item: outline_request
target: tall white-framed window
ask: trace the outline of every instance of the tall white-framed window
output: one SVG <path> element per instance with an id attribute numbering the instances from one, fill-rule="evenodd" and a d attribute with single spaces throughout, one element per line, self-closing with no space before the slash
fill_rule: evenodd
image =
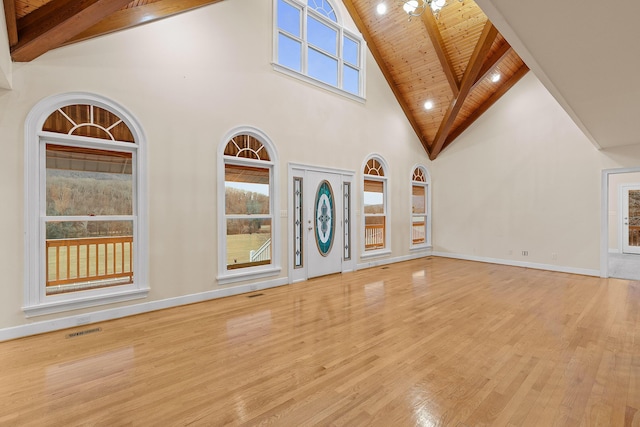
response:
<path id="1" fill-rule="evenodd" d="M 218 163 L 218 196 L 219 266 L 218 282 L 223 284 L 278 274 L 281 269 L 279 261 L 279 217 L 275 214 L 278 201 L 277 186 L 278 179 L 276 151 L 274 145 L 264 133 L 252 127 L 240 127 L 232 130 L 224 138 L 219 148 Z"/>
<path id="2" fill-rule="evenodd" d="M 273 61 L 275 69 L 309 82 L 361 101 L 365 96 L 364 74 L 365 70 L 364 40 L 358 35 L 344 28 L 337 10 L 329 0 L 274 0 L 274 56 Z"/>
<path id="3" fill-rule="evenodd" d="M 382 157 L 374 154 L 368 157 L 363 168 L 363 234 L 364 238 L 363 245 L 364 250 L 362 256 L 371 256 L 385 254 L 390 252 L 389 212 L 388 207 L 389 200 L 387 175 L 388 171 L 388 167 Z"/>
<path id="4" fill-rule="evenodd" d="M 411 179 L 411 249 L 419 249 L 431 246 L 431 222 L 430 207 L 431 203 L 430 184 L 430 176 L 425 166 L 421 165 L 418 165 L 413 168 Z"/>
<path id="5" fill-rule="evenodd" d="M 69 93 L 49 97 L 39 102 L 31 111 L 25 123 L 25 222 L 26 226 L 25 301 L 24 310 L 27 316 L 39 315 L 145 297 L 148 293 L 147 270 L 147 230 L 145 137 L 142 129 L 133 116 L 121 106 L 101 96 L 83 93 Z"/>

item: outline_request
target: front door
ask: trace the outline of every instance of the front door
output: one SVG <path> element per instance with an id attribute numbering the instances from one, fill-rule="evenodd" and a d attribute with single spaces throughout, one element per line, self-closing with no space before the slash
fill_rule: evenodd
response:
<path id="1" fill-rule="evenodd" d="M 305 175 L 304 196 L 306 235 L 307 273 L 308 278 L 335 273 L 342 271 L 343 226 L 343 195 L 342 178 L 340 174 L 307 170 Z"/>
<path id="2" fill-rule="evenodd" d="M 640 254 L 640 185 L 622 185 L 622 197 L 623 205 L 621 210 L 622 216 L 622 225 L 623 253 L 632 254 Z"/>

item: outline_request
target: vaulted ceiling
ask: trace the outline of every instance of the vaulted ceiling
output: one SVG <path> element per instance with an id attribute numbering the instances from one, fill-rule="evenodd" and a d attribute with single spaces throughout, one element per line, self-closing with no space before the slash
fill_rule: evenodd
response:
<path id="1" fill-rule="evenodd" d="M 380 0 L 342 0 L 361 33 L 412 127 L 430 158 L 434 159 L 526 73 L 528 68 L 473 0 L 449 0 L 436 18 L 430 11 L 409 20 L 397 1 L 389 0 L 387 14 L 378 14 L 375 9 Z M 52 49 L 68 44 L 146 23 L 223 0 L 3 0 L 12 60 L 19 62 L 30 61 Z M 432 105 L 430 109 L 424 108 L 427 101 Z"/>
<path id="2" fill-rule="evenodd" d="M 343 0 L 412 126 L 431 159 L 435 158 L 528 71 L 527 67 L 473 0 L 450 0 L 436 18 L 429 10 L 420 16 L 409 19 L 398 2 L 390 1 L 387 13 L 381 15 L 377 13 L 376 6 L 381 0 Z M 427 100 L 434 106 L 428 111 L 425 107 Z M 491 81 L 495 75 L 500 75 L 499 81 Z"/>

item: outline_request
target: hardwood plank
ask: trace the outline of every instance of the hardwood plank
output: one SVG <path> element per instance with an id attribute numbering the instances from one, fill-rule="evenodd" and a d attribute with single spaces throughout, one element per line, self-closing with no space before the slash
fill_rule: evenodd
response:
<path id="1" fill-rule="evenodd" d="M 0 424 L 15 425 L 382 425 L 501 425 L 524 426 L 557 425 L 636 425 L 639 416 L 640 282 L 591 277 L 434 257 L 430 257 L 266 290 L 259 297 L 236 296 L 0 343 Z M 73 337 L 72 333 L 91 329 L 97 331 Z"/>

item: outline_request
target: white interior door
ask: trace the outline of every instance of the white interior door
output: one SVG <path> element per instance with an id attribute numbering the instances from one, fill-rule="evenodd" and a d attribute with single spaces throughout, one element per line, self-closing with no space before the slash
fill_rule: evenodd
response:
<path id="1" fill-rule="evenodd" d="M 342 271 L 342 254 L 343 228 L 342 219 L 343 215 L 342 186 L 341 175 L 326 172 L 306 171 L 304 183 L 304 197 L 306 234 L 307 274 L 308 278 L 335 273 Z"/>
<path id="2" fill-rule="evenodd" d="M 622 185 L 622 205 L 621 209 L 622 217 L 622 227 L 623 253 L 632 254 L 640 254 L 640 185 Z"/>

